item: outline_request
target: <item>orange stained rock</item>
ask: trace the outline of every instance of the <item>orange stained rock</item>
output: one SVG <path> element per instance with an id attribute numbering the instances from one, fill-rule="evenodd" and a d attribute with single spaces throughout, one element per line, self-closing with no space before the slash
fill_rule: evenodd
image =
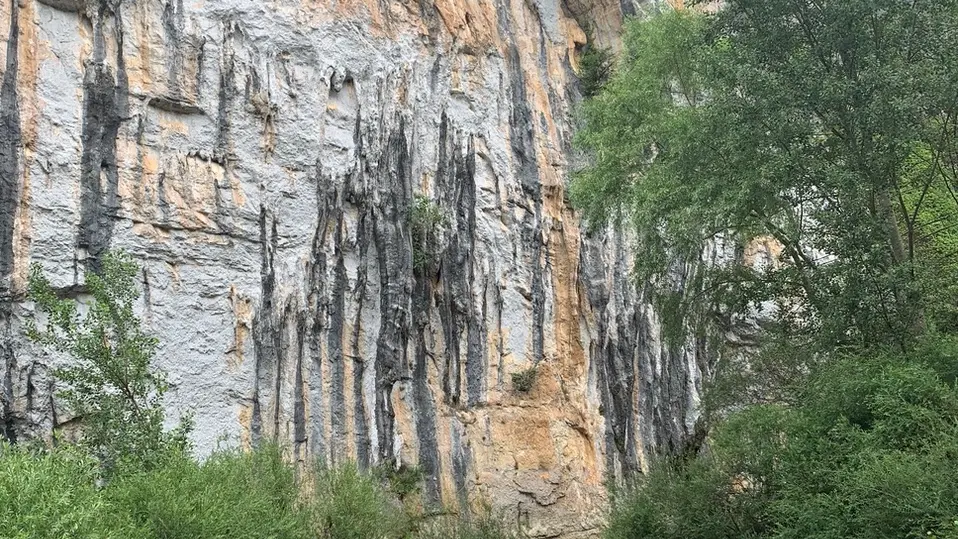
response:
<path id="1" fill-rule="evenodd" d="M 148 2 L 136 2 L 133 6 L 132 40 L 134 44 L 132 54 L 127 54 L 125 58 L 127 75 L 131 91 L 147 94 L 155 92 L 152 65 L 155 52 L 165 50 L 162 40 L 154 26 L 149 21 L 158 19 L 149 9 L 155 4 Z"/>
<path id="2" fill-rule="evenodd" d="M 474 49 L 476 52 L 494 45 L 499 41 L 496 19 L 495 6 L 493 2 L 484 0 L 435 0 L 434 5 L 448 33 L 452 38 L 468 48 Z"/>
<path id="3" fill-rule="evenodd" d="M 230 284 L 228 296 L 234 320 L 234 336 L 232 348 L 227 353 L 226 361 L 229 369 L 234 370 L 241 366 L 244 360 L 244 349 L 252 327 L 254 310 L 252 302 L 249 298 L 242 295 L 238 292 L 234 284 Z"/>
<path id="4" fill-rule="evenodd" d="M 770 235 L 763 235 L 751 239 L 745 246 L 743 260 L 745 265 L 750 266 L 754 266 L 762 262 L 767 262 L 771 263 L 772 267 L 780 267 L 784 248 L 780 242 Z"/>

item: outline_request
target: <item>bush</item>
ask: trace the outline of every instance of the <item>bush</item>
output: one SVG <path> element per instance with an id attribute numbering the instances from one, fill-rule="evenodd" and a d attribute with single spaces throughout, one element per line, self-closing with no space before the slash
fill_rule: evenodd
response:
<path id="1" fill-rule="evenodd" d="M 331 469 L 318 468 L 315 472 L 311 517 L 320 537 L 328 539 L 363 539 L 372 538 L 383 539 L 403 537 L 411 524 L 399 507 L 386 493 L 372 476 L 360 472 L 354 464 L 347 464 Z"/>
<path id="2" fill-rule="evenodd" d="M 493 515 L 490 509 L 486 507 L 482 511 L 466 515 L 446 514 L 436 516 L 421 524 L 419 529 L 415 536 L 418 539 L 507 539 L 525 537 L 520 530 L 516 530 L 505 524 L 503 520 Z"/>
<path id="3" fill-rule="evenodd" d="M 380 465 L 373 470 L 373 474 L 387 490 L 401 501 L 420 490 L 422 485 L 423 477 L 423 473 L 421 469 L 417 467 L 402 464 L 397 468 L 390 465 Z"/>
<path id="4" fill-rule="evenodd" d="M 497 519 L 484 515 L 463 519 L 450 515 L 418 521 L 401 510 L 399 502 L 383 489 L 377 476 L 361 473 L 352 463 L 333 469 L 317 469 L 307 482 L 298 481 L 293 465 L 285 462 L 278 447 L 268 446 L 249 453 L 221 450 L 200 463 L 181 453 L 165 459 L 152 469 L 115 475 L 107 485 L 98 488 L 99 461 L 73 445 L 50 450 L 0 445 L 0 537 L 15 539 L 255 539 L 264 538 L 285 539 L 310 538 L 333 539 L 505 539 L 519 536 Z M 405 478 L 415 477 L 413 471 L 399 475 Z"/>
<path id="5" fill-rule="evenodd" d="M 105 472 L 112 473 L 117 466 L 148 468 L 159 464 L 169 451 L 181 451 L 188 447 L 187 435 L 191 427 L 191 420 L 185 417 L 173 432 L 163 432 L 164 412 L 161 404 L 167 385 L 165 373 L 156 369 L 153 362 L 158 342 L 142 330 L 139 319 L 134 315 L 134 303 L 140 295 L 136 280 L 140 269 L 130 256 L 122 252 L 109 252 L 103 256 L 99 270 L 85 274 L 86 286 L 92 298 L 86 305 L 86 313 L 81 317 L 79 302 L 62 298 L 36 263 L 30 269 L 29 296 L 47 319 L 43 328 L 30 319 L 27 325 L 27 336 L 47 348 L 72 355 L 71 363 L 54 371 L 55 380 L 62 385 L 59 395 L 83 422 L 81 444 L 100 459 Z"/>
<path id="6" fill-rule="evenodd" d="M 111 511 L 129 516 L 147 537 L 168 539 L 191 538 L 217 539 L 302 538 L 312 537 L 306 507 L 299 501 L 300 491 L 292 466 L 283 461 L 280 450 L 272 445 L 249 453 L 233 451 L 215 453 L 201 464 L 185 456 L 171 459 L 164 467 L 115 479 L 103 493 Z"/>
<path id="7" fill-rule="evenodd" d="M 591 36 L 583 48 L 579 61 L 579 76 L 582 86 L 582 93 L 584 97 L 589 98 L 598 94 L 605 86 L 613 72 L 614 64 L 614 57 L 610 49 L 601 47 L 595 44 Z"/>
<path id="8" fill-rule="evenodd" d="M 709 455 L 686 462 L 659 462 L 636 488 L 626 490 L 615 502 L 606 538 L 611 539 L 645 537 L 668 538 L 738 538 L 743 537 L 808 538 L 897 538 L 922 536 L 955 537 L 958 504 L 958 391 L 925 362 L 891 355 L 873 354 L 843 358 L 815 369 L 795 406 L 769 405 L 751 406 L 733 414 L 715 427 Z M 922 357 L 934 366 L 942 362 L 927 348 Z"/>
<path id="9" fill-rule="evenodd" d="M 448 218 L 439 206 L 424 195 L 416 195 L 410 211 L 410 224 L 412 240 L 413 260 L 414 269 L 421 270 L 436 263 L 444 248 L 442 240 L 443 232 L 448 223 Z"/>
<path id="10" fill-rule="evenodd" d="M 537 369 L 536 365 L 531 367 L 511 374 L 513 388 L 517 391 L 525 393 L 530 391 L 534 384 L 537 374 Z"/>
<path id="11" fill-rule="evenodd" d="M 6 538 L 25 539 L 138 537 L 138 533 L 126 517 L 109 510 L 95 485 L 98 474 L 98 462 L 90 456 L 69 446 L 51 451 L 33 451 L 23 448 L 0 444 L 0 535 Z"/>

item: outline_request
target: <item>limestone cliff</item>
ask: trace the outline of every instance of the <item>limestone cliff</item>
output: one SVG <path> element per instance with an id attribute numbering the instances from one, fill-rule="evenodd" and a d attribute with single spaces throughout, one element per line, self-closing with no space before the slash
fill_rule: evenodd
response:
<path id="1" fill-rule="evenodd" d="M 631 278 L 628 242 L 619 234 L 586 236 L 565 197 L 574 107 L 579 98 L 573 65 L 586 36 L 581 25 L 592 24 L 599 40 L 613 44 L 624 17 L 651 6 L 616 0 L 2 0 L 0 60 L 0 430 L 7 438 L 43 436 L 70 419 L 55 404 L 47 368 L 54 361 L 21 339 L 22 321 L 33 313 L 23 296 L 28 264 L 39 260 L 63 289 L 81 291 L 84 274 L 107 248 L 125 248 L 143 265 L 143 320 L 161 342 L 160 364 L 171 374 L 170 416 L 195 412 L 197 447 L 207 453 L 220 440 L 246 445 L 274 437 L 288 442 L 295 459 L 356 460 L 363 466 L 393 460 L 417 465 L 426 473 L 425 500 L 452 506 L 485 499 L 542 536 L 590 537 L 602 520 L 607 480 L 640 468 L 652 452 L 680 448 L 692 428 L 702 352 L 694 343 L 676 350 L 662 344 L 657 322 Z M 445 216 L 440 247 L 428 264 L 414 264 L 410 210 L 417 196 L 427 197 Z M 539 372 L 528 394 L 512 388 L 511 374 L 536 365 Z"/>

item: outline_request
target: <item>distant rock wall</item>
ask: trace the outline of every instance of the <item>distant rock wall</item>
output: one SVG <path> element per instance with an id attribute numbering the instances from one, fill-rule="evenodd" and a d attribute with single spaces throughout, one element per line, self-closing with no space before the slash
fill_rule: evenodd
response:
<path id="1" fill-rule="evenodd" d="M 452 506 L 485 499 L 545 538 L 594 536 L 607 502 L 604 481 L 641 468 L 652 452 L 681 448 L 694 423 L 702 353 L 694 344 L 676 349 L 663 345 L 657 321 L 631 278 L 628 240 L 616 232 L 586 236 L 565 197 L 578 83 L 573 69 L 589 23 L 601 42 L 614 45 L 624 17 L 653 7 L 612 0 L 2 0 L 0 67 L 0 433 L 10 439 L 43 436 L 72 418 L 55 404 L 48 368 L 56 360 L 23 341 L 20 328 L 33 309 L 23 298 L 29 262 L 41 261 L 58 287 L 76 287 L 106 249 L 125 248 L 143 265 L 143 321 L 161 341 L 160 365 L 170 372 L 169 416 L 195 412 L 197 448 L 205 454 L 220 442 L 247 446 L 265 438 L 285 440 L 296 459 L 356 460 L 363 466 L 393 460 L 417 465 L 426 473 L 425 500 Z M 418 195 L 429 198 L 444 214 L 440 248 L 426 263 L 414 263 L 410 210 Z M 528 394 L 512 388 L 511 374 L 537 365 L 536 381 Z"/>

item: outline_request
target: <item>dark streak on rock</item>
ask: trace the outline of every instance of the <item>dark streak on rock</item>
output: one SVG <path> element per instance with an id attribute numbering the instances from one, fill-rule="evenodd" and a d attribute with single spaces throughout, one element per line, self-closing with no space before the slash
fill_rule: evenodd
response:
<path id="1" fill-rule="evenodd" d="M 221 63 L 219 75 L 215 150 L 214 153 L 225 163 L 229 163 L 230 151 L 229 142 L 231 127 L 229 114 L 236 91 L 235 86 L 235 59 L 231 41 L 236 30 L 227 24 L 224 40 L 222 46 Z"/>
<path id="2" fill-rule="evenodd" d="M 263 434 L 262 388 L 272 382 L 278 387 L 280 374 L 277 368 L 281 351 L 281 336 L 278 317 L 276 281 L 274 262 L 278 241 L 276 219 L 269 216 L 265 206 L 261 206 L 259 219 L 261 256 L 261 304 L 255 315 L 253 324 L 255 363 L 254 371 L 253 406 L 251 422 L 251 433 L 254 446 L 260 444 Z M 277 390 L 276 399 L 280 396 Z"/>
<path id="3" fill-rule="evenodd" d="M 13 394 L 13 374 L 16 369 L 16 357 L 10 327 L 12 305 L 11 276 L 14 266 L 13 243 L 14 225 L 19 196 L 19 155 L 21 138 L 19 108 L 17 98 L 18 57 L 19 49 L 19 9 L 18 0 L 10 0 L 10 24 L 6 55 L 6 63 L 0 91 L 0 137 L 0 328 L 3 332 L 0 342 L 0 365 L 3 374 L 0 384 L 0 436 L 13 444 L 17 439 Z"/>
<path id="4" fill-rule="evenodd" d="M 636 429 L 637 404 L 633 399 L 636 376 L 636 348 L 640 342 L 649 343 L 648 335 L 641 332 L 636 335 L 639 319 L 637 306 L 627 304 L 636 296 L 633 283 L 629 280 L 617 281 L 610 286 L 605 276 L 607 271 L 601 256 L 601 250 L 615 247 L 615 242 L 624 240 L 619 233 L 607 243 L 614 244 L 608 248 L 597 241 L 583 241 L 580 254 L 581 282 L 592 309 L 596 314 L 597 333 L 592 340 L 590 354 L 596 370 L 596 378 L 601 397 L 602 412 L 607 422 L 605 450 L 609 472 L 620 468 L 626 477 L 639 470 Z M 627 275 L 629 270 L 629 256 L 618 252 L 613 271 L 620 275 Z"/>
<path id="5" fill-rule="evenodd" d="M 10 0 L 11 17 L 6 55 L 6 64 L 0 89 L 0 130 L 3 134 L 0 138 L 0 301 L 10 301 L 10 278 L 13 268 L 13 245 L 14 225 L 19 196 L 19 156 L 21 140 L 20 118 L 17 91 L 19 40 L 19 13 L 18 0 Z"/>
<path id="6" fill-rule="evenodd" d="M 427 359 L 428 347 L 426 336 L 430 321 L 432 290 L 432 280 L 426 273 L 426 268 L 419 267 L 415 271 L 415 286 L 413 294 L 413 326 L 415 331 L 414 354 L 414 361 L 411 384 L 412 399 L 414 404 L 416 433 L 418 441 L 418 465 L 423 475 L 423 502 L 426 507 L 436 506 L 441 500 L 441 484 L 439 479 L 441 467 L 436 431 L 436 408 L 432 391 L 429 384 Z"/>
<path id="7" fill-rule="evenodd" d="M 350 345 L 350 352 L 354 367 L 353 390 L 354 421 L 357 464 L 362 468 L 370 467 L 372 460 L 372 444 L 367 423 L 369 419 L 365 401 L 364 380 L 367 365 L 360 342 L 361 334 L 364 330 L 362 322 L 368 282 L 367 267 L 371 231 L 372 209 L 368 203 L 363 184 L 364 164 L 362 158 L 364 154 L 364 144 L 361 132 L 362 120 L 362 113 L 357 107 L 353 135 L 354 154 L 357 158 L 352 171 L 347 177 L 343 190 L 343 199 L 340 204 L 349 204 L 359 209 L 359 215 L 356 233 L 359 263 L 357 269 L 356 283 L 353 292 L 357 305 Z M 339 250 L 345 249 L 345 239 L 339 243 Z"/>
<path id="8" fill-rule="evenodd" d="M 306 266 L 307 308 L 311 317 L 309 329 L 310 371 L 310 412 L 311 432 L 309 450 L 314 457 L 323 459 L 327 457 L 325 404 L 322 393 L 324 382 L 322 363 L 323 357 L 321 346 L 322 333 L 325 328 L 326 304 L 325 289 L 327 266 L 326 243 L 329 216 L 335 201 L 331 196 L 330 182 L 323 174 L 321 163 L 317 162 L 316 171 L 317 224 L 312 243 L 310 258 Z"/>
<path id="9" fill-rule="evenodd" d="M 379 203 L 373 208 L 373 231 L 380 276 L 380 302 L 381 324 L 377 342 L 376 359 L 375 417 L 377 426 L 379 462 L 393 462 L 394 414 L 392 402 L 392 391 L 395 384 L 402 377 L 406 362 L 406 350 L 409 334 L 410 317 L 409 313 L 412 289 L 412 250 L 408 219 L 411 194 L 411 162 L 404 120 L 399 118 L 397 128 L 389 134 L 377 167 L 375 180 Z"/>
<path id="10" fill-rule="evenodd" d="M 511 88 L 510 133 L 511 146 L 515 160 L 518 165 L 517 175 L 524 192 L 531 201 L 536 204 L 541 202 L 541 188 L 535 152 L 535 141 L 534 126 L 525 88 L 525 76 L 520 62 L 518 49 L 513 43 L 509 49 L 507 64 Z"/>
<path id="11" fill-rule="evenodd" d="M 357 224 L 357 236 L 364 239 L 360 241 L 359 250 L 359 258 L 361 262 L 357 269 L 356 285 L 354 291 L 356 297 L 357 309 L 354 321 L 350 347 L 354 371 L 353 389 L 354 403 L 354 423 L 356 443 L 356 460 L 361 469 L 367 469 L 371 463 L 371 444 L 367 424 L 367 412 L 364 397 L 364 376 L 366 368 L 366 364 L 360 344 L 360 337 L 362 330 L 362 317 L 367 281 L 367 271 L 365 263 L 368 253 L 366 214 L 362 213 Z"/>
<path id="12" fill-rule="evenodd" d="M 2 368 L 2 384 L 0 384 L 0 438 L 15 444 L 17 440 L 17 419 L 14 407 L 13 377 L 17 367 L 16 357 L 11 340 L 7 336 L 0 345 L 0 368 Z M 10 312 L 9 302 L 0 303 L 0 316 L 5 324 L 9 324 Z"/>
<path id="13" fill-rule="evenodd" d="M 166 0 L 161 17 L 161 21 L 165 34 L 165 42 L 174 45 L 169 52 L 169 59 L 167 63 L 167 85 L 171 100 L 176 102 L 183 92 L 179 83 L 179 75 L 183 65 L 183 53 L 181 48 L 184 43 L 184 32 L 185 28 L 184 9 L 182 0 Z"/>
<path id="14" fill-rule="evenodd" d="M 308 330 L 308 320 L 306 311 L 298 311 L 296 315 L 296 358 L 293 397 L 293 418 L 294 430 L 293 434 L 294 452 L 295 461 L 302 461 L 306 455 L 308 444 L 304 388 L 304 378 L 303 374 L 304 366 L 305 344 L 304 340 Z"/>
<path id="15" fill-rule="evenodd" d="M 203 109 L 195 104 L 189 103 L 183 100 L 162 96 L 154 96 L 148 102 L 148 106 L 160 110 L 176 114 L 189 115 L 200 115 L 204 114 Z"/>
<path id="16" fill-rule="evenodd" d="M 456 493 L 459 504 L 461 508 L 468 508 L 469 506 L 467 483 L 467 476 L 469 465 L 471 458 L 471 451 L 467 444 L 463 444 L 463 429 L 458 420 L 454 420 L 451 425 L 451 444 L 453 480 L 456 488 Z"/>
<path id="17" fill-rule="evenodd" d="M 38 2 L 58 10 L 68 12 L 82 12 L 85 8 L 88 0 L 38 0 Z M 15 2 L 19 0 L 12 0 Z"/>
<path id="18" fill-rule="evenodd" d="M 345 367 L 344 342 L 345 300 L 348 283 L 342 250 L 343 232 L 343 212 L 339 205 L 333 207 L 328 219 L 335 226 L 333 240 L 335 251 L 335 264 L 333 268 L 333 278 L 328 316 L 329 322 L 327 339 L 327 359 L 330 370 L 330 410 L 332 462 L 339 463 L 348 458 L 347 449 L 347 406 L 345 396 Z"/>
<path id="19" fill-rule="evenodd" d="M 439 304 L 446 348 L 445 365 L 443 371 L 443 387 L 447 401 L 454 405 L 459 405 L 464 369 L 466 377 L 466 402 L 470 405 L 478 404 L 482 398 L 485 366 L 484 347 L 484 321 L 476 309 L 472 291 L 474 280 L 474 248 L 476 221 L 475 151 L 470 137 L 463 149 L 460 133 L 450 133 L 448 117 L 444 113 L 441 117 L 439 139 L 439 159 L 436 180 L 437 191 L 442 198 L 442 205 L 450 211 L 454 226 L 450 240 L 442 256 L 441 282 L 442 286 Z M 465 361 L 462 361 L 461 344 L 465 333 Z"/>
<path id="20" fill-rule="evenodd" d="M 86 63 L 83 87 L 84 92 L 81 142 L 82 148 L 80 185 L 81 189 L 81 215 L 77 241 L 77 246 L 87 252 L 86 268 L 96 270 L 99 266 L 99 258 L 109 247 L 112 235 L 114 219 L 119 206 L 118 193 L 118 174 L 116 152 L 119 128 L 128 115 L 128 85 L 123 54 L 123 27 L 119 2 L 100 1 L 94 23 L 94 47 L 93 58 Z M 105 60 L 105 50 L 104 23 L 109 16 L 113 16 L 114 36 L 117 47 L 115 77 Z"/>

